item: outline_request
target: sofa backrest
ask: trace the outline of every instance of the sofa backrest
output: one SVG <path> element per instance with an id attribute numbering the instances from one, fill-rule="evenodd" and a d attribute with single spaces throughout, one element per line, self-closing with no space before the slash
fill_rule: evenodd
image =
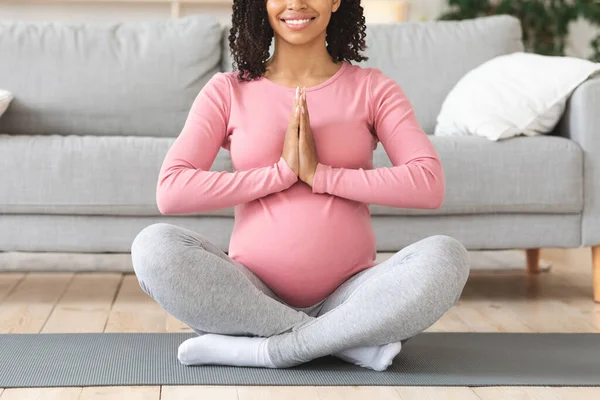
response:
<path id="1" fill-rule="evenodd" d="M 175 20 L 96 24 L 53 22 L 0 21 L 0 87 L 13 93 L 15 98 L 0 120 L 0 133 L 20 134 L 128 135 L 173 137 L 179 134 L 194 99 L 207 81 L 220 70 L 222 29 L 215 18 L 206 16 L 194 16 Z"/>
<path id="2" fill-rule="evenodd" d="M 229 26 L 220 25 L 214 17 L 199 15 L 174 20 L 96 24 L 53 22 L 0 21 L 0 87 L 14 93 L 14 100 L 0 120 L 0 133 L 19 134 L 130 135 L 139 136 L 176 137 L 180 133 L 195 97 L 208 80 L 218 71 L 231 71 L 231 60 L 228 43 Z M 367 26 L 367 60 L 359 65 L 379 68 L 402 86 L 413 104 L 419 121 L 426 132 L 432 134 L 443 101 L 457 81 L 471 69 L 496 56 L 523 50 L 521 26 L 518 19 L 508 16 L 493 16 L 473 20 L 417 22 Z"/>
<path id="3" fill-rule="evenodd" d="M 361 66 L 378 68 L 393 79 L 403 88 L 414 107 L 417 118 L 425 131 L 432 135 L 443 102 L 452 88 L 468 71 L 497 56 L 524 50 L 520 20 L 512 16 L 500 15 L 460 21 L 436 21 L 389 24 L 372 24 L 367 26 L 366 42 L 368 47 L 364 54 L 369 57 L 368 61 L 360 63 Z M 227 41 L 223 43 L 223 68 L 231 71 L 231 60 Z"/>
<path id="4" fill-rule="evenodd" d="M 454 86 L 467 72 L 494 57 L 523 50 L 522 33 L 520 21 L 516 17 L 502 15 L 459 21 L 436 21 L 370 26 L 367 36 L 367 55 L 369 60 L 359 65 L 379 68 L 401 86 L 414 107 L 417 118 L 427 134 L 433 133 L 443 101 Z"/>

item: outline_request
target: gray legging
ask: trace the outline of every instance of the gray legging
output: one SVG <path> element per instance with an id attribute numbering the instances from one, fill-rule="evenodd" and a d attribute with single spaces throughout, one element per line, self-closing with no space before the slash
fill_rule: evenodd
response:
<path id="1" fill-rule="evenodd" d="M 268 343 L 268 353 L 275 366 L 289 367 L 354 347 L 388 344 L 409 338 L 430 327 L 457 301 L 467 280 L 469 271 L 467 250 L 456 240 L 446 236 L 431 236 L 402 249 L 385 262 L 352 276 L 324 300 L 310 307 L 300 308 L 288 306 L 248 269 L 234 261 L 202 235 L 170 224 L 158 223 L 147 227 L 138 234 L 132 245 L 132 260 L 141 288 L 169 313 L 199 333 L 207 332 L 220 334 L 271 337 Z"/>

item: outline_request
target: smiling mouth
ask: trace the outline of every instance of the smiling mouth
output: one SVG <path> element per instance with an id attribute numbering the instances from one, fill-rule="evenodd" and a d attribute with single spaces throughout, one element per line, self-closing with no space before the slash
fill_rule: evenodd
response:
<path id="1" fill-rule="evenodd" d="M 312 17 L 314 18 L 298 19 L 287 19 L 289 20 L 282 19 L 282 22 L 291 27 L 295 27 L 297 28 L 304 27 L 311 23 L 317 17 Z"/>

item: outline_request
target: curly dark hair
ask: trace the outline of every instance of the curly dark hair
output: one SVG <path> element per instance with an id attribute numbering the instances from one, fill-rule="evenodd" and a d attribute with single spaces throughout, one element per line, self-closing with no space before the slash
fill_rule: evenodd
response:
<path id="1" fill-rule="evenodd" d="M 263 76 L 266 70 L 266 62 L 269 58 L 269 49 L 274 33 L 269 23 L 265 0 L 233 0 L 232 26 L 229 35 L 229 43 L 231 54 L 233 58 L 233 66 L 239 73 L 239 79 L 243 81 L 249 81 L 257 79 Z M 339 9 L 332 15 L 326 31 L 327 49 L 334 62 L 353 61 L 359 62 L 369 59 L 359 53 L 366 49 L 366 25 L 360 0 L 342 0 Z"/>

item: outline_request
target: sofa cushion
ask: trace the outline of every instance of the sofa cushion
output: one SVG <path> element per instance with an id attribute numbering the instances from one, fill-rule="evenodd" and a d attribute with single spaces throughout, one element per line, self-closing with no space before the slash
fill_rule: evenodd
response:
<path id="1" fill-rule="evenodd" d="M 195 16 L 162 21 L 91 24 L 62 22 L 0 21 L 0 82 L 5 89 L 13 93 L 14 99 L 10 107 L 0 121 L 0 132 L 13 134 L 120 135 L 175 137 L 180 133 L 192 103 L 203 86 L 220 68 L 222 34 L 217 19 L 206 16 Z"/>
<path id="2" fill-rule="evenodd" d="M 132 215 L 139 216 L 160 215 L 156 203 L 156 187 L 159 171 L 166 154 L 175 139 L 121 136 L 0 135 L 0 170 L 10 172 L 0 174 L 0 213 L 78 214 L 97 215 Z M 228 151 L 221 149 L 213 165 L 212 170 L 232 170 Z M 231 210 L 219 210 L 214 215 L 232 215 Z"/>
<path id="3" fill-rule="evenodd" d="M 523 50 L 521 24 L 516 17 L 502 15 L 459 21 L 438 21 L 372 25 L 368 27 L 366 40 L 368 48 L 365 54 L 369 59 L 359 65 L 379 68 L 393 79 L 403 88 L 414 107 L 417 118 L 425 131 L 431 135 L 434 131 L 437 118 L 444 100 L 456 83 L 469 71 L 494 57 Z"/>
<path id="4" fill-rule="evenodd" d="M 583 154 L 580 147 L 574 142 L 564 138 L 555 136 L 520 137 L 495 143 L 480 137 L 443 137 L 431 136 L 431 140 L 437 150 L 444 169 L 446 188 L 445 198 L 441 208 L 436 210 L 401 209 L 371 205 L 372 213 L 378 215 L 439 215 L 497 213 L 580 213 L 583 207 Z M 374 155 L 374 167 L 384 167 L 393 165 L 380 145 Z"/>
<path id="5" fill-rule="evenodd" d="M 0 174 L 0 213 L 15 214 L 69 214 L 155 216 L 160 214 L 156 206 L 155 196 L 158 173 L 165 156 L 174 139 L 169 138 L 32 135 L 0 135 L 0 169 L 11 173 Z M 437 210 L 400 209 L 371 205 L 373 215 L 418 215 L 508 213 L 579 213 L 582 209 L 582 153 L 577 144 L 565 138 L 550 136 L 512 139 L 497 143 L 476 137 L 433 137 L 432 142 L 438 151 L 444 167 L 446 182 L 446 194 L 443 206 Z M 211 169 L 218 171 L 233 171 L 228 151 L 221 149 Z M 386 167 L 392 164 L 380 145 L 374 155 L 374 167 Z M 233 216 L 233 208 L 202 214 L 207 215 Z"/>

